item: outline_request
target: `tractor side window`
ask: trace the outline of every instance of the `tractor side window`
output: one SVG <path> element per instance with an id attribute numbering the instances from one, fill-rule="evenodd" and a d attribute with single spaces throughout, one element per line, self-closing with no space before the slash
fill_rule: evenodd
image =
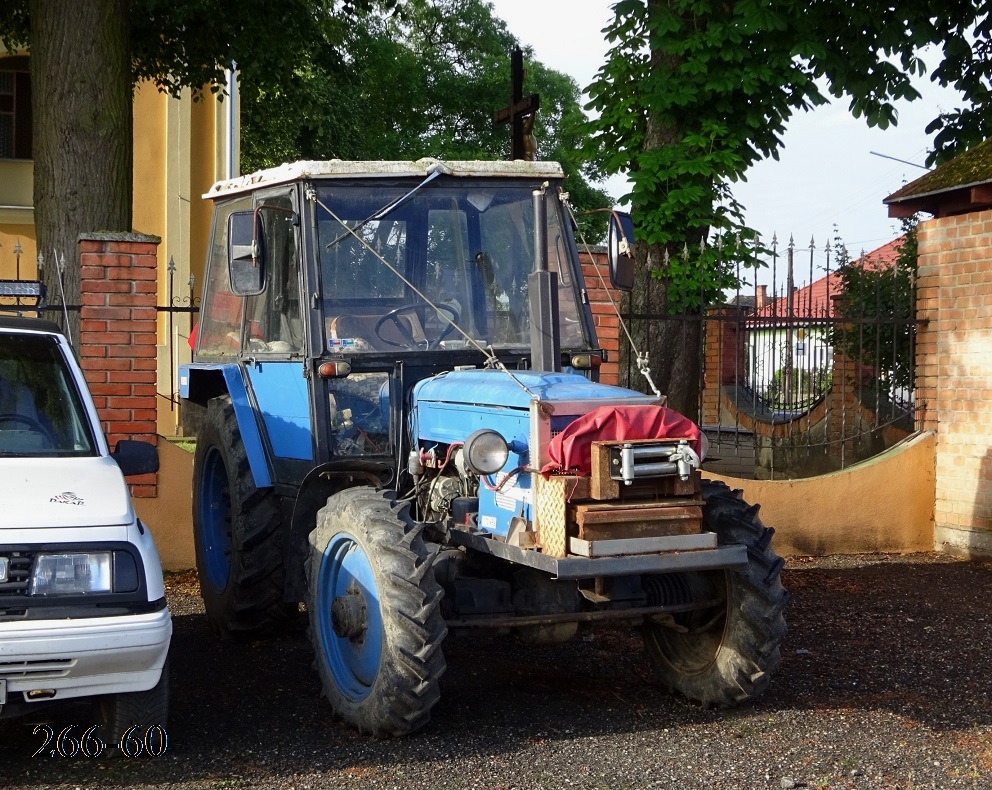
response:
<path id="1" fill-rule="evenodd" d="M 299 353 L 303 351 L 303 332 L 300 293 L 300 268 L 294 210 L 290 194 L 265 198 L 258 207 L 262 225 L 266 266 L 266 284 L 262 293 L 247 299 L 244 348 L 252 353 Z"/>
<path id="2" fill-rule="evenodd" d="M 250 209 L 250 198 L 243 198 L 218 206 L 215 211 L 203 293 L 207 294 L 206 302 L 201 305 L 197 335 L 197 357 L 235 357 L 239 350 L 242 309 L 244 298 L 233 294 L 230 283 L 227 256 L 227 240 L 228 218 L 233 211 Z"/>

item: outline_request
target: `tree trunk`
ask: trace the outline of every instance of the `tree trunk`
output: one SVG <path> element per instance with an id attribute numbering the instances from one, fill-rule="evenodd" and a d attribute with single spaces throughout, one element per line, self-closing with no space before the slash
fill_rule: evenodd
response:
<path id="1" fill-rule="evenodd" d="M 35 222 L 39 254 L 44 256 L 43 276 L 51 304 L 61 306 L 63 292 L 67 305 L 81 304 L 78 237 L 81 232 L 130 230 L 132 217 L 132 77 L 126 0 L 30 0 L 30 63 L 32 90 Z M 70 311 L 69 331 L 74 342 L 79 340 L 79 311 Z M 58 263 L 64 256 L 65 268 L 60 281 Z"/>
<path id="2" fill-rule="evenodd" d="M 662 245 L 640 245 L 637 249 L 634 289 L 625 300 L 627 314 L 643 317 L 630 320 L 628 326 L 637 349 L 647 353 L 651 377 L 660 392 L 668 397 L 668 405 L 693 420 L 698 420 L 701 370 L 701 321 L 698 315 L 681 315 L 669 318 L 668 279 L 654 276 L 654 271 L 660 269 L 665 250 Z M 645 392 L 650 392 L 647 382 L 638 371 L 634 353 L 621 344 L 620 360 L 621 384 Z"/>
<path id="3" fill-rule="evenodd" d="M 629 313 L 646 317 L 630 321 L 630 331 L 636 347 L 647 355 L 652 379 L 662 394 L 666 395 L 670 406 L 691 419 L 698 420 L 700 387 L 702 322 L 700 314 L 670 319 L 669 282 L 663 269 L 666 250 L 665 245 L 653 244 L 637 245 L 634 289 L 625 301 Z M 654 151 L 677 141 L 681 130 L 676 126 L 649 114 L 642 148 L 644 152 Z M 649 393 L 647 383 L 637 371 L 636 360 L 631 350 L 621 347 L 621 384 Z M 678 66 L 678 57 L 651 48 L 651 70 L 672 70 Z M 698 231 L 685 239 L 691 249 L 698 249 L 700 239 L 706 234 Z M 652 6 L 664 5 L 668 0 L 649 0 L 649 15 Z"/>

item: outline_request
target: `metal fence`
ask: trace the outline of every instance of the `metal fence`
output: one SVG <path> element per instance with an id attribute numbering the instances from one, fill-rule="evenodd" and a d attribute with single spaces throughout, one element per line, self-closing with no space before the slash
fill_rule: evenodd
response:
<path id="1" fill-rule="evenodd" d="M 636 328 L 637 322 L 702 321 L 704 327 L 700 387 L 699 414 L 711 443 L 712 469 L 739 476 L 771 478 L 805 477 L 839 469 L 883 451 L 913 431 L 916 405 L 914 399 L 916 313 L 915 238 L 904 237 L 873 251 L 853 256 L 838 242 L 818 248 L 813 242 L 801 250 L 791 241 L 782 249 L 776 239 L 759 255 L 763 267 L 744 266 L 744 256 L 715 262 L 735 275 L 739 286 L 724 294 L 724 300 L 693 316 L 645 315 L 629 317 L 635 336 L 648 336 Z"/>

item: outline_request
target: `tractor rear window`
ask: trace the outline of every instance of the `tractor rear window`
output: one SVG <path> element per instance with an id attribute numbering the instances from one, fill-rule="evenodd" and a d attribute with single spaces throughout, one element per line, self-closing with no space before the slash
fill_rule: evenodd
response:
<path id="1" fill-rule="evenodd" d="M 96 455 L 95 444 L 79 393 L 56 341 L 50 337 L 30 334 L 0 333 L 0 456 L 39 456 Z"/>

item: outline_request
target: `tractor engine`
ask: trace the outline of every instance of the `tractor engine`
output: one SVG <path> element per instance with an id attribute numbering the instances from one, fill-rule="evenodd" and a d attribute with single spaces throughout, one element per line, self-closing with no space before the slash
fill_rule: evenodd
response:
<path id="1" fill-rule="evenodd" d="M 609 541 L 624 541 L 618 552 L 657 551 L 657 538 L 686 539 L 685 532 L 700 533 L 699 455 L 690 444 L 701 440 L 698 429 L 690 421 L 658 405 L 655 398 L 594 383 L 576 374 L 466 370 L 440 374 L 415 386 L 411 425 L 414 441 L 408 468 L 415 480 L 421 519 L 443 534 L 446 546 L 437 559 L 436 574 L 447 594 L 442 603 L 447 620 L 505 615 L 547 620 L 526 625 L 519 630 L 526 641 L 560 641 L 576 634 L 578 621 L 555 622 L 586 608 L 644 605 L 647 597 L 637 576 L 566 581 L 525 565 L 536 554 L 560 558 L 579 558 L 610 551 Z M 464 551 L 468 539 L 499 552 L 510 552 L 518 566 L 487 562 L 484 553 Z M 665 415 L 669 433 L 631 415 Z"/>

